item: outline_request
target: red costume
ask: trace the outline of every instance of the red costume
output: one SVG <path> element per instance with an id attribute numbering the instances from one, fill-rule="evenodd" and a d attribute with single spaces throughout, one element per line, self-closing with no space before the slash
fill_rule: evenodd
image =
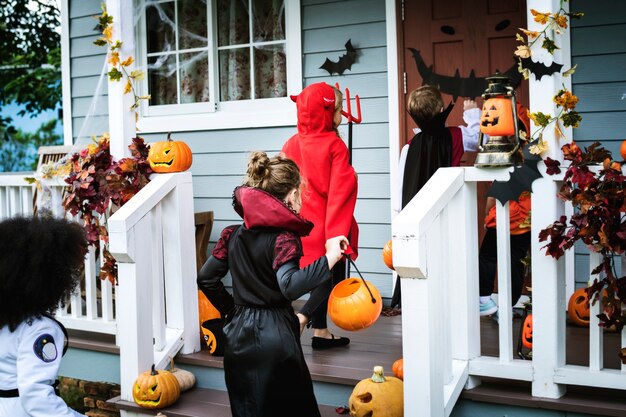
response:
<path id="1" fill-rule="evenodd" d="M 302 208 L 300 214 L 313 222 L 314 227 L 310 235 L 302 238 L 304 255 L 301 260 L 301 267 L 306 266 L 325 254 L 325 243 L 327 239 L 341 235 L 346 236 L 354 253 L 351 258 L 356 259 L 358 243 L 358 226 L 353 216 L 357 195 L 357 180 L 355 172 L 349 161 L 349 153 L 346 145 L 333 129 L 333 120 L 335 105 L 335 91 L 327 84 L 322 82 L 314 84 L 306 88 L 297 96 L 291 96 L 296 103 L 298 115 L 298 133 L 291 137 L 282 148 L 282 154 L 295 161 L 300 168 L 303 179 Z"/>

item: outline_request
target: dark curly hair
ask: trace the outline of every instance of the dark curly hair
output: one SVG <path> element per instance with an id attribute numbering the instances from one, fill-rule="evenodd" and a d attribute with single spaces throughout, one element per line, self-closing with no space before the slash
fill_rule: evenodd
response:
<path id="1" fill-rule="evenodd" d="M 76 223 L 61 219 L 16 217 L 0 222 L 0 327 L 7 325 L 12 332 L 23 321 L 32 317 L 39 317 L 45 313 L 53 313 L 60 305 L 64 305 L 67 298 L 79 282 L 88 245 L 83 227 Z"/>

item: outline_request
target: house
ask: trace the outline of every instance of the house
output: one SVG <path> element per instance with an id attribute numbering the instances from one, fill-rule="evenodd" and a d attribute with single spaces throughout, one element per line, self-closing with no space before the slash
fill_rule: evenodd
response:
<path id="1" fill-rule="evenodd" d="M 590 387 L 604 393 L 626 391 L 625 366 L 605 369 L 602 334 L 593 319 L 589 331 L 589 353 L 586 366 L 566 364 L 565 303 L 574 288 L 588 282 L 591 255 L 581 246 L 563 262 L 540 256 L 539 242 L 533 241 L 533 312 L 537 319 L 533 361 L 513 359 L 514 328 L 504 307 L 495 339 L 500 351 L 493 356 L 482 356 L 480 334 L 484 331 L 475 303 L 477 293 L 477 182 L 508 179 L 508 169 L 464 168 L 441 170 L 392 223 L 392 203 L 396 198 L 398 152 L 413 128 L 403 109 L 404 95 L 428 76 L 483 77 L 515 65 L 513 57 L 516 27 L 537 27 L 526 10 L 558 11 L 562 3 L 533 0 L 488 1 L 298 0 L 263 2 L 267 9 L 256 14 L 251 0 L 251 14 L 236 2 L 165 0 L 145 3 L 113 0 L 106 1 L 127 52 L 137 57 L 137 66 L 148 65 L 148 74 L 140 89 L 153 97 L 141 107 L 137 128 L 148 141 L 162 140 L 168 131 L 188 143 L 195 155 L 191 173 L 161 175 L 111 218 L 111 245 L 120 263 L 120 288 L 102 288 L 101 308 L 91 308 L 89 325 L 75 310 L 64 318 L 69 327 L 117 335 L 119 354 L 84 348 L 72 348 L 62 369 L 69 376 L 122 383 L 122 399 L 128 401 L 133 378 L 153 362 L 163 365 L 169 354 L 192 354 L 199 346 L 194 326 L 194 284 L 181 279 L 195 274 L 188 261 L 193 251 L 193 211 L 213 211 L 215 219 L 210 241 L 214 243 L 221 228 L 239 220 L 231 208 L 231 192 L 243 176 L 247 151 L 259 149 L 276 153 L 295 130 L 295 107 L 287 97 L 314 82 L 336 83 L 360 96 L 363 122 L 353 126 L 353 163 L 360 179 L 356 218 L 360 225 L 362 250 L 357 265 L 389 300 L 394 278 L 381 259 L 380 250 L 393 235 L 395 265 L 403 284 L 402 349 L 405 359 L 406 416 L 496 415 L 514 404 L 519 415 L 576 415 L 572 410 L 594 415 L 624 415 L 624 404 L 607 400 L 577 406 L 563 400 L 570 386 Z M 626 80 L 626 4 L 620 1 L 573 0 L 562 5 L 586 15 L 561 37 L 555 59 L 566 67 L 580 64 L 572 79 L 557 76 L 531 80 L 520 87 L 519 98 L 533 109 L 555 113 L 551 98 L 565 83 L 581 98 L 582 127 L 566 134 L 585 146 L 597 139 L 616 152 L 624 129 L 624 84 Z M 67 146 L 110 129 L 114 154 L 121 157 L 135 129 L 128 96 L 121 95 L 121 85 L 108 84 L 109 92 L 92 101 L 106 85 L 103 49 L 92 45 L 98 34 L 92 16 L 101 13 L 98 0 L 63 0 L 63 67 L 65 139 Z M 558 188 L 554 179 L 544 178 L 534 184 L 533 234 L 565 210 L 554 197 Z M 512 394 L 470 396 L 480 388 L 481 377 L 529 383 L 524 399 Z M 334 62 L 345 53 L 348 39 L 357 51 L 356 62 L 339 76 L 319 68 L 327 58 Z M 319 403 L 330 405 L 351 389 L 320 380 L 316 389 L 330 394 Z M 3 213 L 11 213 L 11 202 L 21 198 L 5 179 Z M 210 367 L 199 379 L 199 385 L 209 387 L 222 376 L 218 367 Z M 272 16 L 284 5 L 284 22 L 254 20 L 251 16 Z M 550 158 L 560 159 L 557 140 L 548 132 Z M 509 290 L 506 278 L 498 281 L 502 294 Z M 499 216 L 508 216 L 508 206 L 499 207 Z M 418 71 L 420 58 L 429 72 Z M 458 109 L 449 120 L 459 123 Z"/>

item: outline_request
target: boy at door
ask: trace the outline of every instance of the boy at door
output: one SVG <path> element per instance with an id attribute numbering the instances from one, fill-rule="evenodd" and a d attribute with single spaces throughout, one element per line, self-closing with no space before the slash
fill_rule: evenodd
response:
<path id="1" fill-rule="evenodd" d="M 347 236 L 351 244 L 352 260 L 356 259 L 358 244 L 358 226 L 353 216 L 357 195 L 357 176 L 349 161 L 349 152 L 346 145 L 336 132 L 342 116 L 343 95 L 339 90 L 321 82 L 306 87 L 298 96 L 291 96 L 292 100 L 296 102 L 298 118 L 297 127 L 299 131 L 284 144 L 282 152 L 285 156 L 295 161 L 300 168 L 304 184 L 301 214 L 312 221 L 314 226 L 310 235 L 302 238 L 304 256 L 299 263 L 303 268 L 325 253 L 325 240 L 338 235 Z M 312 349 L 324 349 L 347 345 L 350 339 L 343 337 L 336 337 L 327 330 L 327 299 L 307 319 L 314 330 L 312 341 Z M 345 262 L 339 262 L 332 271 L 333 279 L 326 283 L 328 296 L 332 290 L 332 286 L 345 277 Z"/>
<path id="2" fill-rule="evenodd" d="M 407 103 L 407 111 L 418 127 L 414 129 L 415 135 L 402 149 L 399 162 L 400 182 L 398 189 L 401 193 L 396 200 L 395 212 L 399 213 L 419 191 L 440 167 L 459 167 L 464 151 L 476 151 L 478 143 L 480 112 L 474 100 L 465 100 L 463 104 L 464 112 L 463 117 L 468 126 L 446 127 L 446 120 L 453 107 L 453 102 L 445 109 L 441 94 L 438 88 L 428 85 L 417 88 L 410 93 Z M 391 306 L 399 306 L 401 301 L 399 278 L 396 282 Z"/>

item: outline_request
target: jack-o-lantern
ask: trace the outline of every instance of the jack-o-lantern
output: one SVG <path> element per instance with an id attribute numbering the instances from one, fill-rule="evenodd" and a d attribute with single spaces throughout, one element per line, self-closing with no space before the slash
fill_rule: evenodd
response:
<path id="1" fill-rule="evenodd" d="M 393 363 L 392 368 L 392 373 L 398 378 L 402 380 L 403 380 L 403 360 L 404 359 L 400 358 Z"/>
<path id="2" fill-rule="evenodd" d="M 523 324 L 522 333 L 522 345 L 529 349 L 532 349 L 532 338 L 533 332 L 532 325 L 533 327 L 532 318 L 532 313 L 526 316 Z"/>
<path id="3" fill-rule="evenodd" d="M 153 143 L 150 148 L 148 156 L 148 161 L 153 171 L 159 173 L 163 173 L 180 172 L 185 171 L 191 167 L 192 163 L 192 153 L 188 145 L 181 141 L 175 141 L 171 139 L 171 131 L 166 141 Z"/>
<path id="4" fill-rule="evenodd" d="M 575 324 L 581 326 L 588 326 L 589 324 L 590 314 L 589 301 L 587 293 L 586 288 L 578 288 L 572 295 L 569 300 L 568 305 L 568 315 L 571 321 Z"/>
<path id="5" fill-rule="evenodd" d="M 389 240 L 385 245 L 383 248 L 382 253 L 383 260 L 386 266 L 391 269 L 394 270 L 393 264 L 392 249 L 392 240 Z"/>
<path id="6" fill-rule="evenodd" d="M 385 377 L 382 366 L 375 366 L 372 377 L 360 381 L 355 387 L 349 399 L 350 416 L 356 417 L 381 416 L 392 417 L 404 417 L 403 383 L 400 379 L 393 377 Z"/>
<path id="7" fill-rule="evenodd" d="M 209 353 L 215 356 L 223 356 L 224 350 L 224 341 L 225 337 L 223 331 L 223 322 L 219 317 L 214 319 L 207 320 L 202 323 L 201 328 L 202 334 L 208 349 Z"/>
<path id="8" fill-rule="evenodd" d="M 133 400 L 141 407 L 151 409 L 158 409 L 166 407 L 176 402 L 180 395 L 180 386 L 176 377 L 169 372 L 164 370 L 156 371 L 153 364 L 151 370 L 143 373 L 135 380 L 133 387 Z"/>
<path id="9" fill-rule="evenodd" d="M 362 279 L 354 278 L 347 278 L 336 285 L 331 292 L 328 302 L 328 314 L 332 321 L 340 328 L 351 331 L 364 329 L 372 325 L 378 318 L 382 310 L 382 299 L 379 292 L 375 286 L 369 282 Z"/>
<path id="10" fill-rule="evenodd" d="M 515 126 L 513 117 L 512 102 L 509 98 L 501 97 L 496 97 L 485 100 L 482 110 L 480 121 L 480 131 L 485 134 L 493 137 L 500 136 L 511 136 L 515 134 Z"/>

